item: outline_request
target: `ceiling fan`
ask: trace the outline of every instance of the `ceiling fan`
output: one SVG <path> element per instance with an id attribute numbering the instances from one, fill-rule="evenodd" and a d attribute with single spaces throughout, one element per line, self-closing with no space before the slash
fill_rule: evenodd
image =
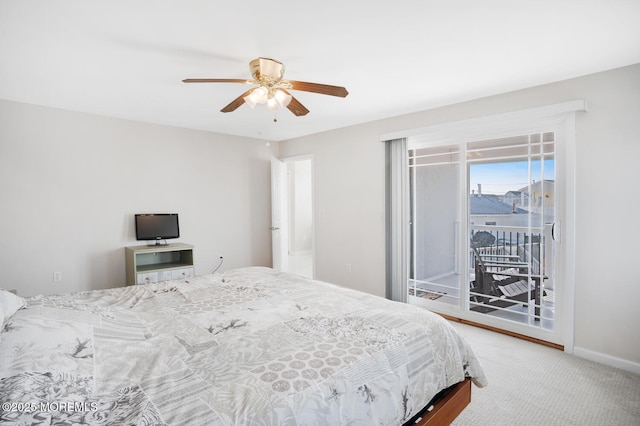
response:
<path id="1" fill-rule="evenodd" d="M 248 90 L 235 99 L 221 110 L 221 112 L 232 112 L 246 102 L 252 109 L 257 104 L 266 104 L 269 111 L 287 107 L 295 116 L 304 116 L 310 111 L 290 94 L 288 90 L 297 90 L 341 97 L 346 97 L 349 93 L 344 87 L 289 80 L 283 80 L 284 72 L 284 66 L 281 62 L 267 58 L 259 58 L 250 62 L 250 69 L 253 79 L 249 80 L 237 79 L 184 79 L 183 83 L 232 83 L 257 84 L 258 86 Z"/>

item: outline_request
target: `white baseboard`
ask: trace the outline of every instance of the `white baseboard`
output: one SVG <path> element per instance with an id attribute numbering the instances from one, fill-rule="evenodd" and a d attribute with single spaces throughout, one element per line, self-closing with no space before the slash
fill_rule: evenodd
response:
<path id="1" fill-rule="evenodd" d="M 573 347 L 573 355 L 609 366 L 625 370 L 636 374 L 640 374 L 640 363 L 637 363 L 627 360 L 604 354 L 590 350 L 578 347 Z"/>

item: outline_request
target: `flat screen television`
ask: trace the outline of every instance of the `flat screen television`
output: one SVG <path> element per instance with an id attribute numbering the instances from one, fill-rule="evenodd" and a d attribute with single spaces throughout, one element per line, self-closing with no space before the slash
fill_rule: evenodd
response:
<path id="1" fill-rule="evenodd" d="M 162 213 L 160 214 L 135 214 L 135 221 L 136 239 L 149 241 L 154 240 L 158 246 L 162 241 L 170 239 L 175 239 L 180 237 L 178 215 L 177 213 Z"/>

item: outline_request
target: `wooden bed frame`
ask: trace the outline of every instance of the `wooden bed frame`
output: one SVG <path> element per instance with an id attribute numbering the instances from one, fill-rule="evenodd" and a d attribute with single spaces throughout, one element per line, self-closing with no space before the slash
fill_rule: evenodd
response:
<path id="1" fill-rule="evenodd" d="M 449 425 L 463 410 L 471 402 L 471 379 L 465 379 L 465 380 L 437 394 L 427 406 L 411 420 L 403 426 L 415 425 L 420 426 L 442 426 Z"/>

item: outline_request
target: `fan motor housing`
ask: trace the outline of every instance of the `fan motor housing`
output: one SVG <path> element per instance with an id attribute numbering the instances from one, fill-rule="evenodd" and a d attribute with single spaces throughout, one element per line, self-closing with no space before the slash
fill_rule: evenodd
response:
<path id="1" fill-rule="evenodd" d="M 268 58 L 259 58 L 250 62 L 250 68 L 251 74 L 256 81 L 273 84 L 278 82 L 284 77 L 284 66 L 281 62 Z"/>

